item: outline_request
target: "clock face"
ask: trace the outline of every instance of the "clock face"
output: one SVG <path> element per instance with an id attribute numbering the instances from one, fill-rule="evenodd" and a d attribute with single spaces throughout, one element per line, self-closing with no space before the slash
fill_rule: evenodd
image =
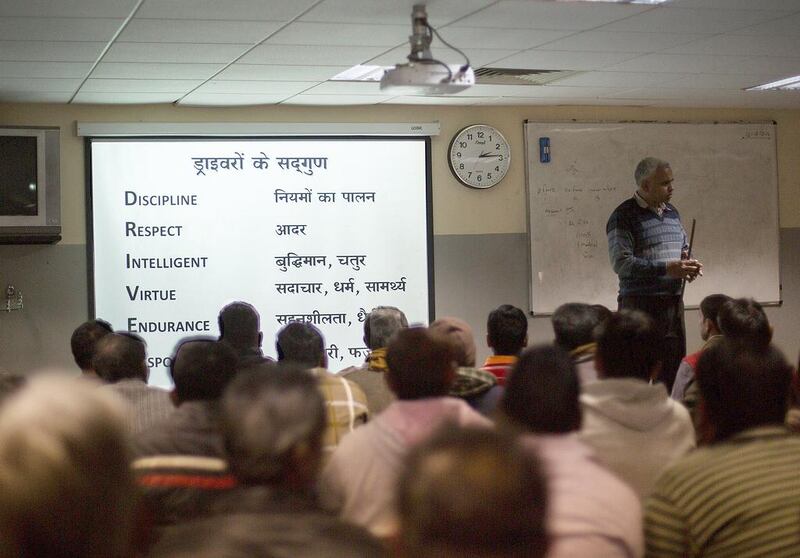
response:
<path id="1" fill-rule="evenodd" d="M 457 179 L 467 186 L 475 188 L 489 188 L 500 182 L 507 173 L 510 163 L 510 146 L 500 132 L 492 126 L 479 124 L 466 127 L 461 130 L 453 137 L 448 150 L 450 168 Z"/>

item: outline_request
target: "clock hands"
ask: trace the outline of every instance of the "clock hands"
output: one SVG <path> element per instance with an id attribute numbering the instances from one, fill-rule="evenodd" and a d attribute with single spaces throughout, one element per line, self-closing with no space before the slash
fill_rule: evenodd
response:
<path id="1" fill-rule="evenodd" d="M 481 153 L 478 157 L 479 159 L 482 158 L 495 158 L 501 156 L 498 154 L 486 153 L 482 152 Z"/>

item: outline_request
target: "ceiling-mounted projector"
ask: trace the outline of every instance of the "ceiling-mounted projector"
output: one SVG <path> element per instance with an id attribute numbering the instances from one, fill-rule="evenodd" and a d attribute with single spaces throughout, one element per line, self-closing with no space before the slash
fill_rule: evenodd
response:
<path id="1" fill-rule="evenodd" d="M 437 95 L 458 93 L 475 84 L 475 76 L 468 60 L 463 64 L 447 64 L 432 57 L 430 49 L 433 34 L 437 35 L 441 41 L 463 55 L 461 51 L 445 42 L 435 29 L 428 24 L 425 5 L 414 5 L 412 12 L 412 34 L 409 38 L 411 52 L 408 56 L 409 63 L 398 64 L 394 67 L 385 71 L 380 83 L 380 89 L 401 95 Z"/>

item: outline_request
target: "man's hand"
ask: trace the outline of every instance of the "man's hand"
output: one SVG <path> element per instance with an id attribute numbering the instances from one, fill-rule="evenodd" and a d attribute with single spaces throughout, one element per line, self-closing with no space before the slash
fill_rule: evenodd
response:
<path id="1" fill-rule="evenodd" d="M 690 259 L 683 259 L 668 262 L 666 267 L 668 276 L 680 279 L 685 279 L 690 282 L 694 280 L 697 276 L 702 276 L 702 264 L 698 260 Z"/>

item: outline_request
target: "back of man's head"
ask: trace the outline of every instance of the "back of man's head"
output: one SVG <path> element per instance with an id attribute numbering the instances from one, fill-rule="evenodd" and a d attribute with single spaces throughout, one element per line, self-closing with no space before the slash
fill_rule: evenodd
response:
<path id="1" fill-rule="evenodd" d="M 500 411 L 513 423 L 529 432 L 545 434 L 562 434 L 578 430 L 581 425 L 581 410 L 579 402 L 580 386 L 573 362 L 568 353 L 557 346 L 544 345 L 523 351 L 508 380 L 500 405 Z"/>
<path id="2" fill-rule="evenodd" d="M 757 350 L 765 349 L 771 341 L 772 335 L 772 329 L 762 306 L 753 299 L 740 298 L 726 301 L 719 310 L 718 321 L 721 333 L 726 337 L 748 345 Z"/>
<path id="3" fill-rule="evenodd" d="M 728 296 L 723 294 L 714 294 L 704 297 L 700 304 L 700 311 L 703 320 L 709 320 L 718 331 L 719 329 L 718 320 L 719 314 L 724 304 L 732 299 Z"/>
<path id="4" fill-rule="evenodd" d="M 601 377 L 618 378 L 635 378 L 648 381 L 659 371 L 658 353 L 659 339 L 652 319 L 643 312 L 635 310 L 621 310 L 598 327 L 596 360 Z"/>
<path id="5" fill-rule="evenodd" d="M 82 371 L 87 372 L 91 371 L 91 362 L 93 357 L 96 344 L 99 339 L 113 332 L 112 328 L 107 322 L 98 319 L 88 321 L 82 324 L 75 329 L 71 337 L 71 349 L 75 362 Z"/>
<path id="6" fill-rule="evenodd" d="M 125 335 L 114 333 L 103 337 L 98 341 L 92 361 L 92 367 L 97 375 L 103 380 L 109 383 L 114 383 L 126 379 L 137 379 L 146 382 L 148 378 L 149 372 L 146 361 L 146 350 L 144 340 L 134 334 Z"/>
<path id="7" fill-rule="evenodd" d="M 468 429 L 447 429 L 411 451 L 406 460 L 406 467 L 400 478 L 397 499 L 400 522 L 400 544 L 405 555 L 420 558 L 537 558 L 545 555 L 548 545 L 546 522 L 547 492 L 543 472 L 534 458 L 520 449 L 513 441 L 490 430 Z"/>
<path id="8" fill-rule="evenodd" d="M 237 357 L 233 351 L 228 345 L 209 338 L 187 338 L 180 342 L 175 352 L 170 369 L 171 376 L 174 384 L 174 392 L 178 402 L 183 402 L 209 400 L 218 400 L 227 386 L 235 375 L 237 364 Z"/>
<path id="9" fill-rule="evenodd" d="M 487 322 L 487 340 L 488 344 L 496 355 L 516 355 L 526 346 L 528 323 L 525 314 L 518 308 L 504 303 L 489 314 Z"/>
<path id="10" fill-rule="evenodd" d="M 475 367 L 476 347 L 471 327 L 465 321 L 452 317 L 444 317 L 438 319 L 431 323 L 429 327 L 431 331 L 448 337 L 454 345 L 457 355 L 457 364 L 462 367 Z"/>
<path id="11" fill-rule="evenodd" d="M 571 351 L 583 345 L 591 343 L 594 339 L 593 334 L 594 330 L 601 322 L 600 313 L 596 307 L 588 304 L 580 303 L 566 303 L 556 309 L 551 318 L 556 344 L 566 350 Z"/>
<path id="12" fill-rule="evenodd" d="M 321 332 L 312 324 L 303 322 L 291 322 L 277 333 L 276 347 L 279 361 L 294 364 L 308 368 L 324 366 L 326 360 L 324 339 Z"/>
<path id="13" fill-rule="evenodd" d="M 712 427 L 714 441 L 720 441 L 747 429 L 768 424 L 782 424 L 788 407 L 792 368 L 780 351 L 771 345 L 759 350 L 726 337 L 720 343 L 704 350 L 698 362 L 696 375 L 702 403 L 701 408 Z"/>
<path id="14" fill-rule="evenodd" d="M 408 327 L 408 322 L 404 313 L 397 308 L 392 306 L 379 306 L 374 308 L 366 317 L 364 323 L 364 341 L 367 347 L 371 350 L 387 347 L 390 339 L 397 331 Z"/>
<path id="15" fill-rule="evenodd" d="M 445 396 L 454 378 L 456 362 L 456 353 L 452 342 L 445 337 L 420 327 L 401 329 L 390 341 L 387 352 L 388 371 L 386 379 L 390 388 L 398 398 L 407 400 Z"/>
<path id="16" fill-rule="evenodd" d="M 294 475 L 302 471 L 301 484 L 313 481 L 320 460 L 322 437 L 326 422 L 324 402 L 315 378 L 304 369 L 294 365 L 263 364 L 239 374 L 226 391 L 223 401 L 223 431 L 230 467 L 241 483 L 250 484 L 285 484 Z"/>
<path id="17" fill-rule="evenodd" d="M 218 315 L 218 322 L 220 333 L 220 340 L 227 342 L 238 352 L 247 349 L 258 348 L 261 342 L 260 319 L 259 314 L 253 306 L 245 302 L 237 301 L 224 306 Z"/>
<path id="18" fill-rule="evenodd" d="M 123 403 L 113 394 L 81 381 L 60 374 L 38 376 L 0 408 L 0 554 L 9 556 L 86 557 L 130 556 L 136 491 L 130 464 L 131 458 L 125 425 Z"/>

